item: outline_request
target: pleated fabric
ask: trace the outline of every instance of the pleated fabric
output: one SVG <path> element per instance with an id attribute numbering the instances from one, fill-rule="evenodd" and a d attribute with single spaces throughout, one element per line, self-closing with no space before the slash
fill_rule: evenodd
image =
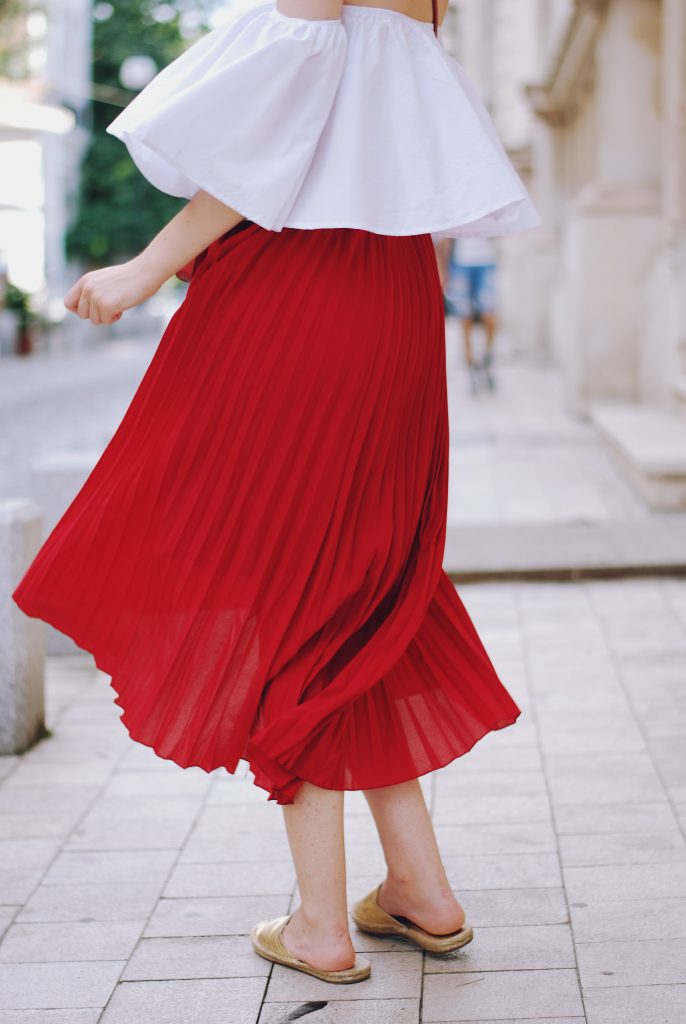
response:
<path id="1" fill-rule="evenodd" d="M 332 790 L 356 790 L 400 783 L 431 771 L 465 753 L 485 734 L 513 723 L 521 711 L 503 686 L 442 564 L 447 514 L 448 430 L 443 303 L 431 235 L 385 236 L 354 228 L 270 231 L 246 220 L 197 259 L 186 298 L 172 319 L 116 432 L 86 481 L 43 545 L 11 596 L 22 610 L 71 636 L 109 677 L 130 736 L 180 765 L 234 771 L 243 758 L 270 799 L 291 804 L 304 780 Z"/>

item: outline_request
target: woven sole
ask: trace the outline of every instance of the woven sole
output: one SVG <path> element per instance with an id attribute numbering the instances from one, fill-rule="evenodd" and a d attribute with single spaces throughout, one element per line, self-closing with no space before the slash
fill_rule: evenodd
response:
<path id="1" fill-rule="evenodd" d="M 404 925 L 399 921 L 397 927 L 390 925 L 369 925 L 352 914 L 352 918 L 358 929 L 368 934 L 382 936 L 390 936 L 404 940 L 426 951 L 437 954 L 455 951 L 473 940 L 473 931 L 469 925 L 465 925 L 457 932 L 441 936 L 429 933 L 415 925 Z"/>
<path id="2" fill-rule="evenodd" d="M 368 979 L 371 973 L 371 968 L 369 962 L 356 963 L 352 968 L 336 971 L 329 971 L 318 969 L 297 958 L 282 953 L 263 942 L 260 937 L 260 925 L 266 922 L 260 922 L 253 927 L 251 934 L 251 941 L 255 952 L 266 960 L 295 969 L 324 981 L 337 984 L 344 984 L 353 983 Z"/>

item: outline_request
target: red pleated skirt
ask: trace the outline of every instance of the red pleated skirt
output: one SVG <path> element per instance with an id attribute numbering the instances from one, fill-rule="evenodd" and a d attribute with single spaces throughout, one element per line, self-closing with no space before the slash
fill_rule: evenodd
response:
<path id="1" fill-rule="evenodd" d="M 443 302 L 431 235 L 386 236 L 350 228 L 266 230 L 248 220 L 213 245 L 197 260 L 186 298 L 168 326 L 121 422 L 93 470 L 13 591 L 17 606 L 72 637 L 110 678 L 122 719 L 132 738 L 181 765 L 233 771 L 243 759 L 271 799 L 290 804 L 304 780 L 335 791 L 392 785 L 428 773 L 465 753 L 485 734 L 513 723 L 521 711 L 503 686 L 442 564 L 447 514 L 448 430 Z"/>

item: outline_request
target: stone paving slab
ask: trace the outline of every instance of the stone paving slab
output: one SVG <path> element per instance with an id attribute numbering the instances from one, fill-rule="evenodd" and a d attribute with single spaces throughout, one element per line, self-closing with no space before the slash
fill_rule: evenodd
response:
<path id="1" fill-rule="evenodd" d="M 686 984 L 686 938 L 676 939 L 655 939 L 648 943 L 640 939 L 632 940 L 627 936 L 626 940 L 607 942 L 577 943 L 577 953 L 580 976 L 585 989 L 623 986 Z"/>
<path id="2" fill-rule="evenodd" d="M 21 923 L 72 921 L 87 919 L 101 921 L 116 921 L 137 920 L 148 915 L 155 906 L 160 894 L 161 886 L 160 882 L 139 882 L 134 879 L 120 884 L 101 883 L 40 885 L 36 888 L 16 919 Z"/>
<path id="3" fill-rule="evenodd" d="M 518 927 L 482 927 L 478 933 L 478 941 L 474 940 L 461 950 L 449 955 L 426 955 L 424 967 L 426 974 L 529 970 L 573 969 L 577 966 L 571 929 L 568 924 L 548 925 L 522 925 Z"/>
<path id="4" fill-rule="evenodd" d="M 100 1008 L 78 1009 L 72 1008 L 68 1010 L 40 1010 L 36 1009 L 22 1010 L 0 1011 L 0 1024 L 96 1024 L 101 1014 Z"/>
<path id="5" fill-rule="evenodd" d="M 511 1020 L 527 1016 L 540 1017 L 552 1014 L 563 1016 L 582 1016 L 584 1011 L 578 987 L 576 971 L 572 969 L 550 969 L 450 974 L 427 974 L 425 978 L 422 1014 L 424 1022 L 477 1021 L 487 1018 Z"/>
<path id="6" fill-rule="evenodd" d="M 123 921 L 85 921 L 25 923 L 13 923 L 0 946 L 0 962 L 15 963 L 111 961 L 112 960 L 127 961 L 134 949 L 145 925 L 145 918 L 139 920 Z"/>
<path id="7" fill-rule="evenodd" d="M 101 1019 L 104 1024 L 129 1024 L 140 1021 L 146 1024 L 188 1024 L 192 1020 L 204 1024 L 242 1024 L 257 1018 L 262 1000 L 264 981 L 260 978 L 215 979 L 123 982 L 118 986 Z"/>
<path id="8" fill-rule="evenodd" d="M 320 1007 L 321 1000 L 316 1002 L 311 1020 L 317 1024 L 392 1024 L 416 1024 L 419 1014 L 419 999 L 359 999 L 347 1001 L 329 1001 Z M 267 1002 L 263 1006 L 260 1016 L 260 1024 L 285 1024 L 296 1019 L 295 1015 L 304 1008 L 302 1002 Z"/>
<path id="9" fill-rule="evenodd" d="M 271 965 L 262 958 L 255 955 L 250 944 L 245 941 L 245 936 L 205 936 L 188 937 L 143 938 L 133 953 L 122 976 L 126 981 L 155 980 L 173 980 L 232 977 L 265 977 L 270 973 Z"/>
<path id="10" fill-rule="evenodd" d="M 95 1007 L 103 1007 L 117 984 L 124 962 L 115 961 L 83 962 L 75 963 L 0 963 L 0 1009 L 41 1009 Z"/>
<path id="11" fill-rule="evenodd" d="M 646 986 L 633 985 L 627 988 L 613 989 L 591 989 L 587 991 L 586 1004 L 588 1024 L 624 1024 L 628 1021 L 639 1021 L 643 1024 L 682 1024 L 686 1017 L 686 985 L 652 985 Z"/>

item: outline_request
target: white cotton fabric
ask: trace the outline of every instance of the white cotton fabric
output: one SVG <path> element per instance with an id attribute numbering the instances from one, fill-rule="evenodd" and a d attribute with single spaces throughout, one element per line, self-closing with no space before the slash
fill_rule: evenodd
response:
<path id="1" fill-rule="evenodd" d="M 201 188 L 266 229 L 352 227 L 388 235 L 489 236 L 509 234 L 538 226 L 542 222 L 523 183 L 506 154 L 485 105 L 463 68 L 445 51 L 431 24 L 389 9 L 344 5 L 339 20 L 311 20 L 282 14 L 271 0 L 243 2 L 232 8 L 227 21 L 196 43 L 161 72 L 106 129 L 125 142 L 135 163 L 152 184 L 171 195 L 190 198 Z"/>

